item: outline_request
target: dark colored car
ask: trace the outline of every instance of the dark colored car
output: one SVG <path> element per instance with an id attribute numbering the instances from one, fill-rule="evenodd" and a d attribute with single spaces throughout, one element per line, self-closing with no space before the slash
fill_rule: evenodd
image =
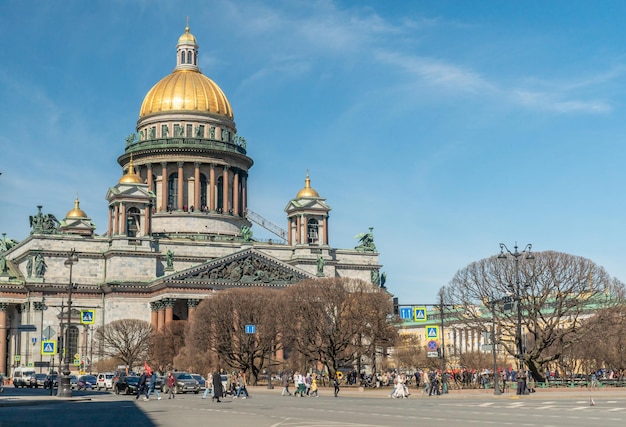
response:
<path id="1" fill-rule="evenodd" d="M 31 377 L 30 384 L 30 386 L 36 388 L 41 387 L 45 387 L 45 383 L 47 376 L 47 374 L 42 373 L 38 373 Z"/>
<path id="2" fill-rule="evenodd" d="M 78 378 L 76 387 L 78 390 L 85 389 L 96 389 L 97 384 L 97 380 L 96 376 L 92 375 L 83 375 Z"/>
<path id="3" fill-rule="evenodd" d="M 123 393 L 128 395 L 129 394 L 137 394 L 138 389 L 139 377 L 137 376 L 123 376 L 116 381 L 113 387 L 115 394 Z"/>
<path id="4" fill-rule="evenodd" d="M 200 386 L 200 390 L 203 391 L 206 389 L 206 380 L 202 375 L 198 374 L 191 374 L 192 377 L 198 382 Z"/>
<path id="5" fill-rule="evenodd" d="M 48 374 L 44 383 L 44 388 L 57 388 L 58 386 L 58 374 Z"/>
<path id="6" fill-rule="evenodd" d="M 76 389 L 78 386 L 78 379 L 75 375 L 71 375 L 70 378 L 70 388 L 72 389 Z"/>
<path id="7" fill-rule="evenodd" d="M 173 375 L 176 379 L 176 383 L 174 387 L 174 394 L 192 392 L 198 394 L 200 390 L 200 386 L 196 380 L 189 373 L 183 372 L 174 372 Z M 168 392 L 169 388 L 166 384 L 163 389 L 164 392 Z"/>

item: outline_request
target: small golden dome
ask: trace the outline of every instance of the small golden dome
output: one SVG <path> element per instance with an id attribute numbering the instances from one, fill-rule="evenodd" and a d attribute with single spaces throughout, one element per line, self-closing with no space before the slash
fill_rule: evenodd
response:
<path id="1" fill-rule="evenodd" d="M 190 27 L 186 26 L 184 34 L 180 36 L 179 41 L 178 39 L 178 44 L 192 44 L 197 45 L 196 38 L 190 32 Z"/>
<path id="2" fill-rule="evenodd" d="M 139 113 L 140 119 L 150 114 L 177 111 L 189 111 L 218 114 L 233 119 L 233 113 L 229 102 L 224 93 L 217 84 L 197 70 L 189 69 L 178 69 L 164 78 L 151 88 L 145 97 Z"/>
<path id="3" fill-rule="evenodd" d="M 317 191 L 310 186 L 310 180 L 309 175 L 307 170 L 307 174 L 305 180 L 305 187 L 298 192 L 296 196 L 296 199 L 305 198 L 318 198 L 320 197 Z"/>
<path id="4" fill-rule="evenodd" d="M 120 178 L 119 183 L 122 184 L 130 184 L 143 183 L 142 179 L 135 171 L 132 156 L 130 158 L 129 166 L 125 174 Z"/>
<path id="5" fill-rule="evenodd" d="M 66 218 L 79 218 L 83 219 L 84 218 L 88 218 L 87 214 L 81 209 L 79 207 L 79 199 L 77 194 L 75 201 L 74 207 L 75 208 L 71 210 L 66 214 Z"/>

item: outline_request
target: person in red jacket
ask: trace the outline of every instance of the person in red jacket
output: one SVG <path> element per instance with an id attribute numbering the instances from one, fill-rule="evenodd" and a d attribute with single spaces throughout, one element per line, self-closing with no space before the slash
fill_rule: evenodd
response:
<path id="1" fill-rule="evenodd" d="M 167 381 L 168 389 L 169 391 L 169 395 L 168 399 L 172 399 L 175 398 L 175 391 L 176 379 L 172 374 L 172 372 L 168 372 Z"/>

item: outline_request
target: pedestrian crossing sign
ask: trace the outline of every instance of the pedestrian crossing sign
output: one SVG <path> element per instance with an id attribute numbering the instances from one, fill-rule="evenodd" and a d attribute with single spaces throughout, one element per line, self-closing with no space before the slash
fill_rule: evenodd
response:
<path id="1" fill-rule="evenodd" d="M 56 353 L 56 341 L 50 340 L 42 340 L 41 343 L 41 355 L 55 355 Z"/>
<path id="2" fill-rule="evenodd" d="M 426 307 L 414 307 L 414 320 L 417 322 L 424 322 L 427 320 Z"/>
<path id="3" fill-rule="evenodd" d="M 95 310 L 90 310 L 84 309 L 86 310 L 81 310 L 81 324 L 94 324 L 95 322 Z"/>
<path id="4" fill-rule="evenodd" d="M 439 336 L 439 327 L 437 326 L 430 326 L 426 328 L 427 339 L 430 340 L 438 340 Z"/>

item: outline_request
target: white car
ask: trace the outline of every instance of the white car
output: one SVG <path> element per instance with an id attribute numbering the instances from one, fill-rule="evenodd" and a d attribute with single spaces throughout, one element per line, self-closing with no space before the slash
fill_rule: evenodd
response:
<path id="1" fill-rule="evenodd" d="M 113 383 L 114 373 L 112 372 L 103 372 L 105 373 L 101 373 L 97 374 L 96 387 L 99 390 L 105 389 L 103 390 L 108 390 L 113 388 Z"/>

